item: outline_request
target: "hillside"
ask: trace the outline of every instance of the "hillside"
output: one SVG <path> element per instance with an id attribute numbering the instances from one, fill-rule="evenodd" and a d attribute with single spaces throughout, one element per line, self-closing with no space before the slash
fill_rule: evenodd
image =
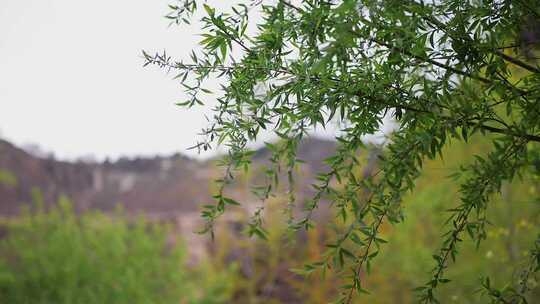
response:
<path id="1" fill-rule="evenodd" d="M 200 161 L 178 154 L 164 157 L 158 156 L 151 158 L 122 158 L 113 162 L 108 161 L 100 163 L 68 162 L 34 156 L 6 141 L 0 141 L 0 169 L 14 175 L 17 184 L 12 185 L 0 184 L 0 215 L 13 215 L 19 212 L 22 206 L 33 201 L 33 193 L 39 190 L 46 203 L 54 202 L 63 194 L 73 200 L 78 211 L 93 209 L 112 211 L 120 202 L 129 213 L 143 212 L 149 214 L 161 216 L 173 215 L 177 213 L 197 211 L 199 203 L 207 203 L 211 198 L 212 180 L 217 177 L 219 172 L 212 160 Z M 302 193 L 308 193 L 315 173 L 324 170 L 323 159 L 329 156 L 335 149 L 335 142 L 311 138 L 304 141 L 299 148 L 298 157 L 304 161 L 301 172 L 302 177 L 299 186 Z M 255 167 L 265 166 L 269 153 L 266 148 L 261 148 L 255 152 L 254 163 Z M 248 189 L 237 191 L 240 186 L 236 185 L 233 191 L 249 193 Z"/>

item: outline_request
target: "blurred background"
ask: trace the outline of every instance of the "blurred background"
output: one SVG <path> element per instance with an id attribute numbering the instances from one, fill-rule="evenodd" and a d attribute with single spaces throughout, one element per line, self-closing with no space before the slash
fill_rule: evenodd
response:
<path id="1" fill-rule="evenodd" d="M 171 26 L 164 17 L 168 12 L 168 0 L 138 1 L 118 0 L 110 1 L 31 0 L 27 1 L 5 0 L 0 3 L 0 117 L 0 128 L 2 135 L 17 144 L 39 144 L 45 151 L 54 153 L 60 159 L 71 159 L 91 155 L 97 158 L 170 153 L 185 149 L 193 144 L 200 129 L 206 126 L 205 109 L 195 109 L 196 113 L 178 110 L 174 104 L 181 99 L 179 86 L 160 71 L 142 68 L 142 49 L 167 50 L 173 56 L 184 57 L 199 41 L 195 24 L 190 28 Z M 185 151 L 196 157 L 195 151 Z"/>
<path id="2" fill-rule="evenodd" d="M 168 0 L 141 1 L 3 0 L 0 4 L 0 226 L 0 303 L 326 303 L 334 299 L 339 286 L 346 283 L 330 272 L 303 277 L 289 270 L 321 258 L 327 243 L 345 227 L 327 225 L 336 217 L 327 207 L 331 203 L 325 199 L 317 215 L 318 228 L 295 235 L 286 232 L 286 220 L 281 211 L 287 202 L 287 186 L 284 182 L 270 200 L 264 215 L 267 240 L 247 237 L 246 222 L 259 204 L 250 186 L 263 184 L 270 151 L 261 142 L 276 140 L 268 136 L 252 147 L 255 151 L 252 168 L 238 176 L 228 190 L 229 196 L 242 203 L 242 207 L 234 208 L 219 221 L 215 240 L 194 232 L 201 231 L 200 205 L 211 203 L 216 187 L 212 181 L 223 174 L 217 164 L 221 150 L 201 154 L 185 148 L 194 145 L 213 101 L 208 99 L 207 106 L 186 111 L 178 109 L 174 104 L 183 98 L 178 84 L 158 70 L 142 69 L 141 49 L 165 50 L 178 58 L 187 58 L 191 49 L 197 48 L 197 22 L 190 27 L 169 27 L 166 18 Z M 428 162 L 415 193 L 404 200 L 406 222 L 397 226 L 384 226 L 382 234 L 389 242 L 376 260 L 366 286 L 372 292 L 355 303 L 415 303 L 412 289 L 425 283 L 434 264 L 431 256 L 439 247 L 447 210 L 458 204 L 458 189 L 448 177 L 462 164 L 472 161 L 472 155 L 486 153 L 488 140 L 477 136 L 466 145 L 455 143 L 446 147 L 448 158 Z M 479 248 L 464 243 L 462 258 L 466 263 L 454 265 L 449 272 L 455 283 L 441 288 L 441 298 L 450 303 L 484 303 L 475 290 L 481 274 L 490 275 L 497 285 L 519 275 L 513 271 L 526 254 L 540 220 L 536 200 L 540 186 L 534 174 L 522 182 L 505 184 L 502 193 L 494 200 L 488 238 Z M 295 169 L 297 200 L 301 204 L 312 195 L 317 173 L 326 171 L 324 160 L 337 149 L 330 130 L 317 132 L 300 144 L 298 157 L 306 162 Z M 377 170 L 377 159 L 382 147 L 368 144 L 359 154 L 362 162 L 358 169 L 360 175 L 366 176 Z M 539 298 L 540 290 L 534 281 L 533 297 Z M 212 1 L 215 6 L 227 6 L 227 1 Z"/>

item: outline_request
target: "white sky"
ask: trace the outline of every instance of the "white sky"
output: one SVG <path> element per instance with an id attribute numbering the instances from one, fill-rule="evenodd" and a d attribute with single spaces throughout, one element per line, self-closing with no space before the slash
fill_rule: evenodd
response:
<path id="1" fill-rule="evenodd" d="M 73 159 L 83 156 L 93 155 L 100 159 L 107 157 L 165 154 L 180 152 L 193 156 L 198 152 L 185 149 L 194 144 L 201 129 L 207 125 L 204 114 L 210 112 L 208 108 L 186 110 L 173 105 L 184 98 L 182 89 L 158 68 L 142 68 L 141 49 L 159 51 L 165 49 L 175 58 L 189 58 L 189 52 L 199 41 L 197 26 L 187 27 L 170 26 L 163 16 L 168 13 L 167 4 L 173 0 L 0 0 L 0 136 L 20 145 L 35 143 L 62 159 Z M 214 0 L 214 5 L 227 6 L 231 2 Z"/>
<path id="2" fill-rule="evenodd" d="M 169 0 L 96 0 L 92 1 L 70 0 L 0 0 L 0 135 L 17 144 L 35 143 L 59 157 L 72 159 L 80 156 L 92 154 L 100 158 L 107 156 L 164 154 L 180 151 L 194 155 L 195 151 L 188 152 L 184 150 L 196 142 L 196 135 L 206 124 L 202 110 L 188 112 L 173 105 L 182 99 L 183 94 L 180 88 L 166 75 L 157 69 L 142 67 L 141 50 L 166 50 L 178 58 L 185 57 L 199 39 L 194 29 L 168 26 L 168 21 L 162 17 L 167 13 Z"/>

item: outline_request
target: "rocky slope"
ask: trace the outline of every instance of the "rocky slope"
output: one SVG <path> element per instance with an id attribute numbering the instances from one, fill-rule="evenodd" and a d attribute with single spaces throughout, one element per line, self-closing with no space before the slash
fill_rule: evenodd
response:
<path id="1" fill-rule="evenodd" d="M 118 204 L 122 204 L 127 212 L 132 213 L 142 212 L 160 217 L 180 213 L 198 211 L 198 204 L 210 202 L 213 187 L 212 180 L 218 176 L 219 171 L 211 160 L 202 162 L 177 154 L 166 157 L 120 159 L 114 162 L 93 163 L 75 162 L 66 162 L 33 156 L 8 142 L 0 140 L 0 171 L 15 176 L 16 183 L 0 183 L 0 215 L 13 215 L 19 212 L 22 206 L 35 200 L 36 193 L 40 193 L 46 203 L 54 203 L 61 195 L 65 195 L 73 201 L 77 210 L 97 209 L 107 211 L 113 210 Z M 298 157 L 304 161 L 299 187 L 300 193 L 309 193 L 309 184 L 313 182 L 314 173 L 324 169 L 322 160 L 330 155 L 335 149 L 334 142 L 311 138 L 305 141 L 299 146 Z M 270 152 L 263 148 L 255 152 L 254 163 L 255 167 L 265 165 Z M 238 189 L 247 186 L 235 185 L 232 192 L 249 193 L 249 189 Z"/>

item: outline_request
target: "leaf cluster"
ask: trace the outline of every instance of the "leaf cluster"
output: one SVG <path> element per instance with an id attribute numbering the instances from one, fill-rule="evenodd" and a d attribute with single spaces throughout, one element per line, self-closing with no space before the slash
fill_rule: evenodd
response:
<path id="1" fill-rule="evenodd" d="M 223 189 L 234 177 L 234 173 L 249 164 L 246 146 L 266 130 L 275 133 L 282 141 L 273 158 L 283 160 L 290 172 L 298 162 L 295 150 L 299 142 L 313 130 L 337 121 L 341 129 L 336 137 L 339 146 L 334 156 L 327 160 L 330 170 L 319 175 L 313 198 L 305 202 L 301 218 L 289 218 L 290 229 L 308 229 L 313 226 L 312 216 L 323 196 L 330 198 L 338 216 L 335 220 L 348 226 L 343 235 L 330 244 L 323 260 L 307 265 L 303 271 L 309 273 L 319 268 L 335 270 L 350 278 L 351 283 L 344 286 L 338 303 L 351 303 L 355 292 L 365 292 L 362 280 L 385 241 L 377 235 L 383 223 L 397 224 L 403 220 L 401 200 L 405 194 L 412 191 L 426 159 L 443 157 L 443 147 L 453 141 L 468 142 L 478 136 L 489 137 L 492 146 L 487 156 L 479 156 L 473 164 L 461 167 L 455 176 L 461 188 L 461 204 L 451 210 L 440 251 L 434 255 L 435 265 L 430 280 L 418 289 L 420 302 L 437 303 L 436 288 L 449 281 L 444 272 L 458 256 L 460 242 L 467 233 L 478 245 L 484 239 L 490 199 L 499 192 L 503 183 L 525 174 L 532 164 L 531 151 L 538 150 L 540 119 L 540 68 L 524 54 L 521 38 L 539 19 L 537 5 L 528 1 L 472 1 L 450 0 L 439 1 L 363 0 L 251 1 L 231 6 L 230 11 L 219 11 L 205 2 L 185 0 L 174 6 L 168 18 L 177 23 L 186 22 L 201 6 L 206 14 L 201 20 L 203 52 L 192 54 L 190 63 L 173 60 L 165 54 L 144 54 L 146 62 L 176 72 L 190 99 L 178 105 L 190 107 L 204 103 L 197 94 L 210 92 L 201 85 L 208 79 L 219 78 L 222 86 L 210 125 L 203 132 L 203 140 L 195 146 L 201 149 L 211 149 L 214 145 L 225 144 L 230 149 L 223 163 L 225 174 L 213 205 L 204 207 L 203 216 L 208 222 L 206 231 L 212 231 L 213 222 L 229 205 L 237 203 L 224 197 Z M 355 174 L 357 150 L 363 147 L 362 137 L 381 129 L 384 117 L 391 117 L 400 125 L 388 140 L 376 174 L 366 177 Z M 252 234 L 265 237 L 259 208 L 252 221 Z M 253 14 L 260 14 L 254 33 L 246 30 Z M 269 180 L 261 197 L 268 197 L 275 181 Z M 290 195 L 290 208 L 294 208 L 295 198 Z M 288 185 L 295 185 L 290 173 Z"/>

